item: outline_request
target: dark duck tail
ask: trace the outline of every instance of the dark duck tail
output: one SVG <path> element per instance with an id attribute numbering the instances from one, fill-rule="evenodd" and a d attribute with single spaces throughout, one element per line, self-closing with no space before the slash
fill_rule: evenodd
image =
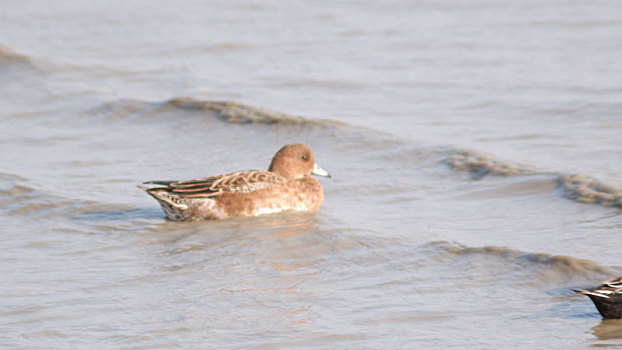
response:
<path id="1" fill-rule="evenodd" d="M 618 277 L 604 282 L 603 284 L 595 288 L 579 289 L 572 289 L 577 293 L 587 295 L 593 302 L 604 319 L 618 319 L 622 318 L 622 277 Z"/>

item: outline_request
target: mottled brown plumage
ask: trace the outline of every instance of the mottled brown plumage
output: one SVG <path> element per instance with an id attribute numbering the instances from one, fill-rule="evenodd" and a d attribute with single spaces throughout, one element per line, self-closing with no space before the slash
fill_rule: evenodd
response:
<path id="1" fill-rule="evenodd" d="M 177 221 L 208 219 L 223 219 L 239 216 L 253 216 L 289 210 L 300 211 L 313 211 L 319 209 L 323 199 L 323 191 L 319 181 L 310 175 L 331 176 L 315 164 L 313 154 L 308 146 L 301 144 L 283 146 L 273 158 L 268 171 L 249 170 L 213 176 L 204 179 L 180 181 L 150 181 L 143 183 L 164 186 L 150 188 L 139 186 L 158 201 L 169 219 Z"/>

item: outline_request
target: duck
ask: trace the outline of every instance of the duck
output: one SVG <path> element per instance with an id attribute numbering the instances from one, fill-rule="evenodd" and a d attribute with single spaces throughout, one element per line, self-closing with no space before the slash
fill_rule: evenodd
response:
<path id="1" fill-rule="evenodd" d="M 255 216 L 290 211 L 306 212 L 319 210 L 324 198 L 323 187 L 313 175 L 331 178 L 330 174 L 315 163 L 314 154 L 306 144 L 299 143 L 286 145 L 279 149 L 272 159 L 267 171 L 247 170 L 217 175 L 195 180 L 167 181 L 148 181 L 138 186 L 159 203 L 168 219 L 174 221 L 219 220 L 242 216 Z"/>
<path id="2" fill-rule="evenodd" d="M 618 319 L 622 318 L 622 276 L 608 280 L 598 287 L 582 289 L 572 289 L 574 292 L 588 296 L 595 305 L 601 315 L 605 319 Z"/>

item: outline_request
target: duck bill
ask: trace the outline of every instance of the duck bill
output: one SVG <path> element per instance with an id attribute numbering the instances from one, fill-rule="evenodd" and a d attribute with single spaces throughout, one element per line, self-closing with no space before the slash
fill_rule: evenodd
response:
<path id="1" fill-rule="evenodd" d="M 320 167 L 315 163 L 314 162 L 314 167 L 312 173 L 312 175 L 321 176 L 329 178 L 331 178 L 331 175 L 326 171 Z"/>

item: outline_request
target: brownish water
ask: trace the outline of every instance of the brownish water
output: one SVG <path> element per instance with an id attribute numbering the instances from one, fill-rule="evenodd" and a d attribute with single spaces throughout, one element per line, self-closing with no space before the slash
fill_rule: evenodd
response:
<path id="1" fill-rule="evenodd" d="M 0 348 L 209 348 L 226 349 L 355 348 L 359 349 L 434 348 L 484 349 L 621 347 L 621 323 L 601 320 L 591 302 L 568 288 L 594 285 L 607 278 L 622 274 L 620 239 L 622 232 L 622 126 L 621 5 L 614 1 L 578 2 L 323 2 L 256 3 L 237 2 L 60 2 L 53 5 L 25 0 L 0 10 L 0 196 L 0 330 Z M 134 186 L 149 179 L 185 179 L 244 169 L 265 169 L 278 147 L 295 141 L 310 144 L 318 161 L 334 178 L 322 180 L 326 201 L 318 213 L 272 215 L 215 222 L 176 223 L 167 221 L 156 202 Z"/>

